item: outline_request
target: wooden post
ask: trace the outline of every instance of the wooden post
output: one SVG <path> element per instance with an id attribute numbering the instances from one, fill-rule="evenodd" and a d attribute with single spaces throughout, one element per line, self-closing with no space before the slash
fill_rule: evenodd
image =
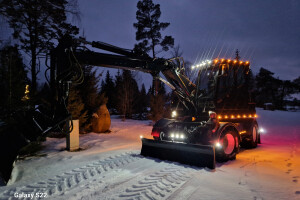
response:
<path id="1" fill-rule="evenodd" d="M 67 135 L 66 140 L 66 144 L 68 152 L 69 151 L 75 151 L 79 149 L 79 120 L 72 120 L 73 124 L 73 129 L 71 133 Z M 68 122 L 71 123 L 71 122 L 72 121 Z"/>

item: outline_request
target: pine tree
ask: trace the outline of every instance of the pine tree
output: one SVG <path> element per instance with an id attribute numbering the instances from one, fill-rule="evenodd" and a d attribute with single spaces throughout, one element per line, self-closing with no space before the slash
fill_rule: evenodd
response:
<path id="1" fill-rule="evenodd" d="M 119 97 L 119 93 L 121 89 L 120 89 L 122 86 L 122 77 L 120 71 L 119 69 L 115 77 L 115 88 L 113 96 L 114 102 L 115 100 L 115 105 L 114 105 L 116 110 L 118 114 L 120 114 L 120 110 L 121 110 L 120 106 Z"/>
<path id="2" fill-rule="evenodd" d="M 281 102 L 280 101 L 281 105 L 281 108 L 283 108 L 283 110 L 286 103 L 285 102 L 285 98 L 289 96 L 290 94 L 294 93 L 295 89 L 294 91 L 295 87 L 293 83 L 291 82 L 293 81 L 288 80 L 284 80 L 282 83 L 281 92 L 281 100 L 280 98 Z"/>
<path id="3" fill-rule="evenodd" d="M 139 53 L 144 54 L 150 51 L 152 52 L 152 57 L 155 58 L 157 54 L 163 51 L 168 51 L 170 47 L 174 47 L 174 38 L 171 36 L 165 36 L 163 39 L 162 36 L 161 31 L 165 30 L 171 23 L 161 22 L 160 23 L 159 19 L 161 15 L 160 6 L 159 4 L 154 4 L 152 0 L 142 0 L 137 3 L 137 9 L 136 16 L 137 22 L 132 25 L 137 29 L 136 34 L 136 40 L 141 42 L 135 45 L 135 51 Z M 156 108 L 152 108 L 152 106 L 157 106 L 156 102 L 165 103 L 163 97 L 156 97 L 160 88 L 162 83 L 158 79 L 153 79 L 152 92 L 152 100 L 150 105 L 152 112 L 151 116 L 157 116 L 163 113 L 158 113 L 154 114 L 154 111 L 161 112 L 163 111 Z M 159 49 L 156 47 L 162 47 Z"/>
<path id="4" fill-rule="evenodd" d="M 137 110 L 136 110 L 139 115 L 139 118 L 143 119 L 143 114 L 146 113 L 147 113 L 147 108 L 149 104 L 148 101 L 146 91 L 144 84 L 142 84 L 141 91 L 139 93 L 138 97 Z"/>
<path id="5" fill-rule="evenodd" d="M 269 102 L 268 103 L 272 101 L 271 98 L 271 91 L 269 91 L 270 86 L 272 78 L 273 74 L 275 74 L 263 68 L 260 68 L 260 70 L 255 79 L 256 83 L 256 94 L 255 92 L 256 100 L 256 104 L 261 107 L 263 107 L 263 104 L 267 102 Z"/>
<path id="6" fill-rule="evenodd" d="M 135 23 L 134 22 L 134 26 L 137 30 L 136 35 L 136 41 L 141 41 L 135 47 L 136 50 L 144 52 L 149 52 L 151 49 L 153 58 L 155 58 L 158 53 L 162 51 L 168 51 L 170 47 L 174 46 L 174 38 L 170 36 L 166 36 L 162 39 L 161 31 L 166 29 L 171 23 L 158 22 L 161 15 L 160 6 L 159 4 L 155 4 L 150 0 L 142 0 L 137 3 L 138 9 L 136 13 L 136 18 L 139 22 Z M 161 50 L 156 49 L 157 46 L 161 46 Z"/>
<path id="7" fill-rule="evenodd" d="M 151 95 L 150 100 L 150 112 L 149 119 L 150 119 L 155 122 L 162 118 L 164 113 L 164 97 L 161 95 L 155 95 L 157 96 Z"/>
<path id="8" fill-rule="evenodd" d="M 147 112 L 147 108 L 149 104 L 147 98 L 147 96 L 145 86 L 143 83 L 141 88 L 140 95 L 140 101 L 141 111 L 143 112 Z"/>
<path id="9" fill-rule="evenodd" d="M 298 92 L 299 94 L 300 90 L 300 75 L 299 77 L 293 80 L 292 82 L 294 85 L 295 93 Z"/>
<path id="10" fill-rule="evenodd" d="M 96 74 L 96 71 L 93 71 L 91 66 L 85 66 L 84 69 L 84 79 L 83 83 L 76 86 L 76 91 L 77 89 L 84 105 L 84 112 L 86 112 L 86 120 L 83 124 L 84 129 L 89 130 L 90 130 L 91 126 L 91 123 L 92 115 L 98 108 L 101 104 L 101 101 L 99 93 L 98 85 L 98 81 L 101 75 L 101 73 L 98 77 Z"/>
<path id="11" fill-rule="evenodd" d="M 123 120 L 125 120 L 127 116 L 128 118 L 132 118 L 132 114 L 134 114 L 136 110 L 136 106 L 138 102 L 138 92 L 139 94 L 137 83 L 135 79 L 133 77 L 131 72 L 127 70 L 123 70 L 123 72 L 121 78 L 121 80 L 119 76 L 117 80 L 120 83 L 116 83 L 117 91 L 118 99 L 117 97 L 117 102 L 118 102 L 117 106 L 119 113 L 123 116 Z"/>
<path id="12" fill-rule="evenodd" d="M 79 92 L 75 87 L 71 87 L 69 94 L 68 100 L 68 104 L 67 108 L 69 112 L 72 116 L 72 119 L 76 120 L 77 119 L 79 120 L 79 124 L 81 129 L 83 129 L 85 124 L 87 120 L 87 110 L 85 110 L 85 106 L 83 102 Z"/>
<path id="13" fill-rule="evenodd" d="M 151 121 L 156 121 L 160 119 L 164 116 L 166 116 L 166 112 L 167 110 L 165 106 L 165 105 L 167 98 L 166 91 L 164 85 L 161 84 L 159 89 L 157 95 L 150 94 L 150 112 L 149 119 L 153 120 Z"/>
<path id="14" fill-rule="evenodd" d="M 7 20 L 10 26 L 13 30 L 13 36 L 20 41 L 22 45 L 21 47 L 25 52 L 30 54 L 31 58 L 31 94 L 35 95 L 37 87 L 37 75 L 39 72 L 38 59 L 39 55 L 43 54 L 53 47 L 55 39 L 61 38 L 64 34 L 78 34 L 78 28 L 68 23 L 67 24 L 66 7 L 68 3 L 66 0 L 28 0 L 24 1 L 16 0 L 2 0 L 0 3 L 0 12 Z"/>
<path id="15" fill-rule="evenodd" d="M 274 73 L 266 69 L 262 68 L 260 68 L 260 70 L 255 79 L 256 85 L 256 91 L 255 93 L 257 106 L 263 107 L 264 103 L 271 103 L 276 107 L 278 107 L 279 89 L 282 81 L 273 77 Z"/>
<path id="16" fill-rule="evenodd" d="M 113 97 L 115 92 L 115 85 L 113 80 L 110 74 L 109 70 L 107 70 L 106 77 L 105 76 L 105 81 L 103 81 L 101 85 L 101 89 L 100 94 L 106 94 L 104 95 L 108 98 L 107 107 L 108 109 L 116 107 L 115 106 L 115 102 Z"/>
<path id="17" fill-rule="evenodd" d="M 15 110 L 19 109 L 24 106 L 24 102 L 22 101 L 22 97 L 24 97 L 25 87 L 28 83 L 27 72 L 25 69 L 21 55 L 18 50 L 17 46 L 7 46 L 0 50 L 0 83 L 1 91 L 0 104 L 1 114 L 10 113 Z"/>

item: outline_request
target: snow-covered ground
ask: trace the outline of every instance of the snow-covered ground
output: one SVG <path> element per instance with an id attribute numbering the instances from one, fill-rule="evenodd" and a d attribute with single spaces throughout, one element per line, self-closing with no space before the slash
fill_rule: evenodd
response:
<path id="1" fill-rule="evenodd" d="M 39 153 L 40 157 L 29 158 L 16 163 L 8 186 L 0 187 L 0 199 L 17 199 L 16 195 L 46 193 L 48 199 L 253 199 L 300 199 L 300 112 L 266 111 L 258 109 L 258 124 L 267 131 L 262 137 L 262 144 L 255 149 L 247 150 L 242 149 L 236 160 L 218 164 L 215 170 L 184 165 L 177 163 L 143 157 L 139 155 L 141 146 L 139 135 L 150 137 L 151 127 L 148 121 L 140 121 L 128 120 L 124 122 L 116 118 L 112 118 L 111 134 L 98 134 L 92 133 L 80 136 L 80 145 L 83 150 L 76 152 L 65 152 L 65 139 L 55 139 L 47 138 L 44 150 Z"/>

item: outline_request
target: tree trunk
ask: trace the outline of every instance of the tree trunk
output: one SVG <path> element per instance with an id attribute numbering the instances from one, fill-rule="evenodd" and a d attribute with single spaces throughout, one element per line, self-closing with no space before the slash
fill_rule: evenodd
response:
<path id="1" fill-rule="evenodd" d="M 36 92 L 37 85 L 36 74 L 36 52 L 34 48 L 31 51 L 32 56 L 30 57 L 32 57 L 31 66 L 31 73 L 32 79 L 31 92 L 31 96 L 34 96 Z"/>
<path id="2" fill-rule="evenodd" d="M 154 78 L 153 79 L 153 84 L 152 82 L 153 86 L 152 87 L 153 91 L 153 95 L 156 96 L 158 95 L 158 88 L 159 82 L 157 81 L 160 81 Z"/>
<path id="3" fill-rule="evenodd" d="M 152 47 L 153 58 L 155 58 L 155 48 L 153 44 Z"/>

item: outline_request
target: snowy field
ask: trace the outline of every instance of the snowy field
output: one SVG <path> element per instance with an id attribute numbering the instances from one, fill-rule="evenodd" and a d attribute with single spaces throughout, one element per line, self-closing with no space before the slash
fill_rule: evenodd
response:
<path id="1" fill-rule="evenodd" d="M 80 136 L 80 145 L 82 150 L 78 152 L 65 152 L 65 139 L 55 139 L 47 138 L 44 151 L 39 152 L 39 156 L 16 162 L 8 186 L 0 187 L 0 199 L 17 199 L 17 195 L 32 194 L 42 196 L 46 193 L 48 199 L 179 199 L 223 199 L 228 200 L 245 199 L 271 199 L 300 199 L 300 112 L 266 111 L 258 109 L 258 124 L 267 131 L 261 137 L 262 143 L 258 148 L 249 150 L 242 149 L 236 160 L 217 164 L 216 170 L 210 170 L 206 168 L 201 168 L 155 159 L 145 158 L 139 155 L 141 146 L 139 135 L 150 137 L 151 127 L 148 121 L 140 121 L 128 120 L 124 122 L 116 118 L 112 118 L 111 134 L 98 134 L 92 133 Z"/>

